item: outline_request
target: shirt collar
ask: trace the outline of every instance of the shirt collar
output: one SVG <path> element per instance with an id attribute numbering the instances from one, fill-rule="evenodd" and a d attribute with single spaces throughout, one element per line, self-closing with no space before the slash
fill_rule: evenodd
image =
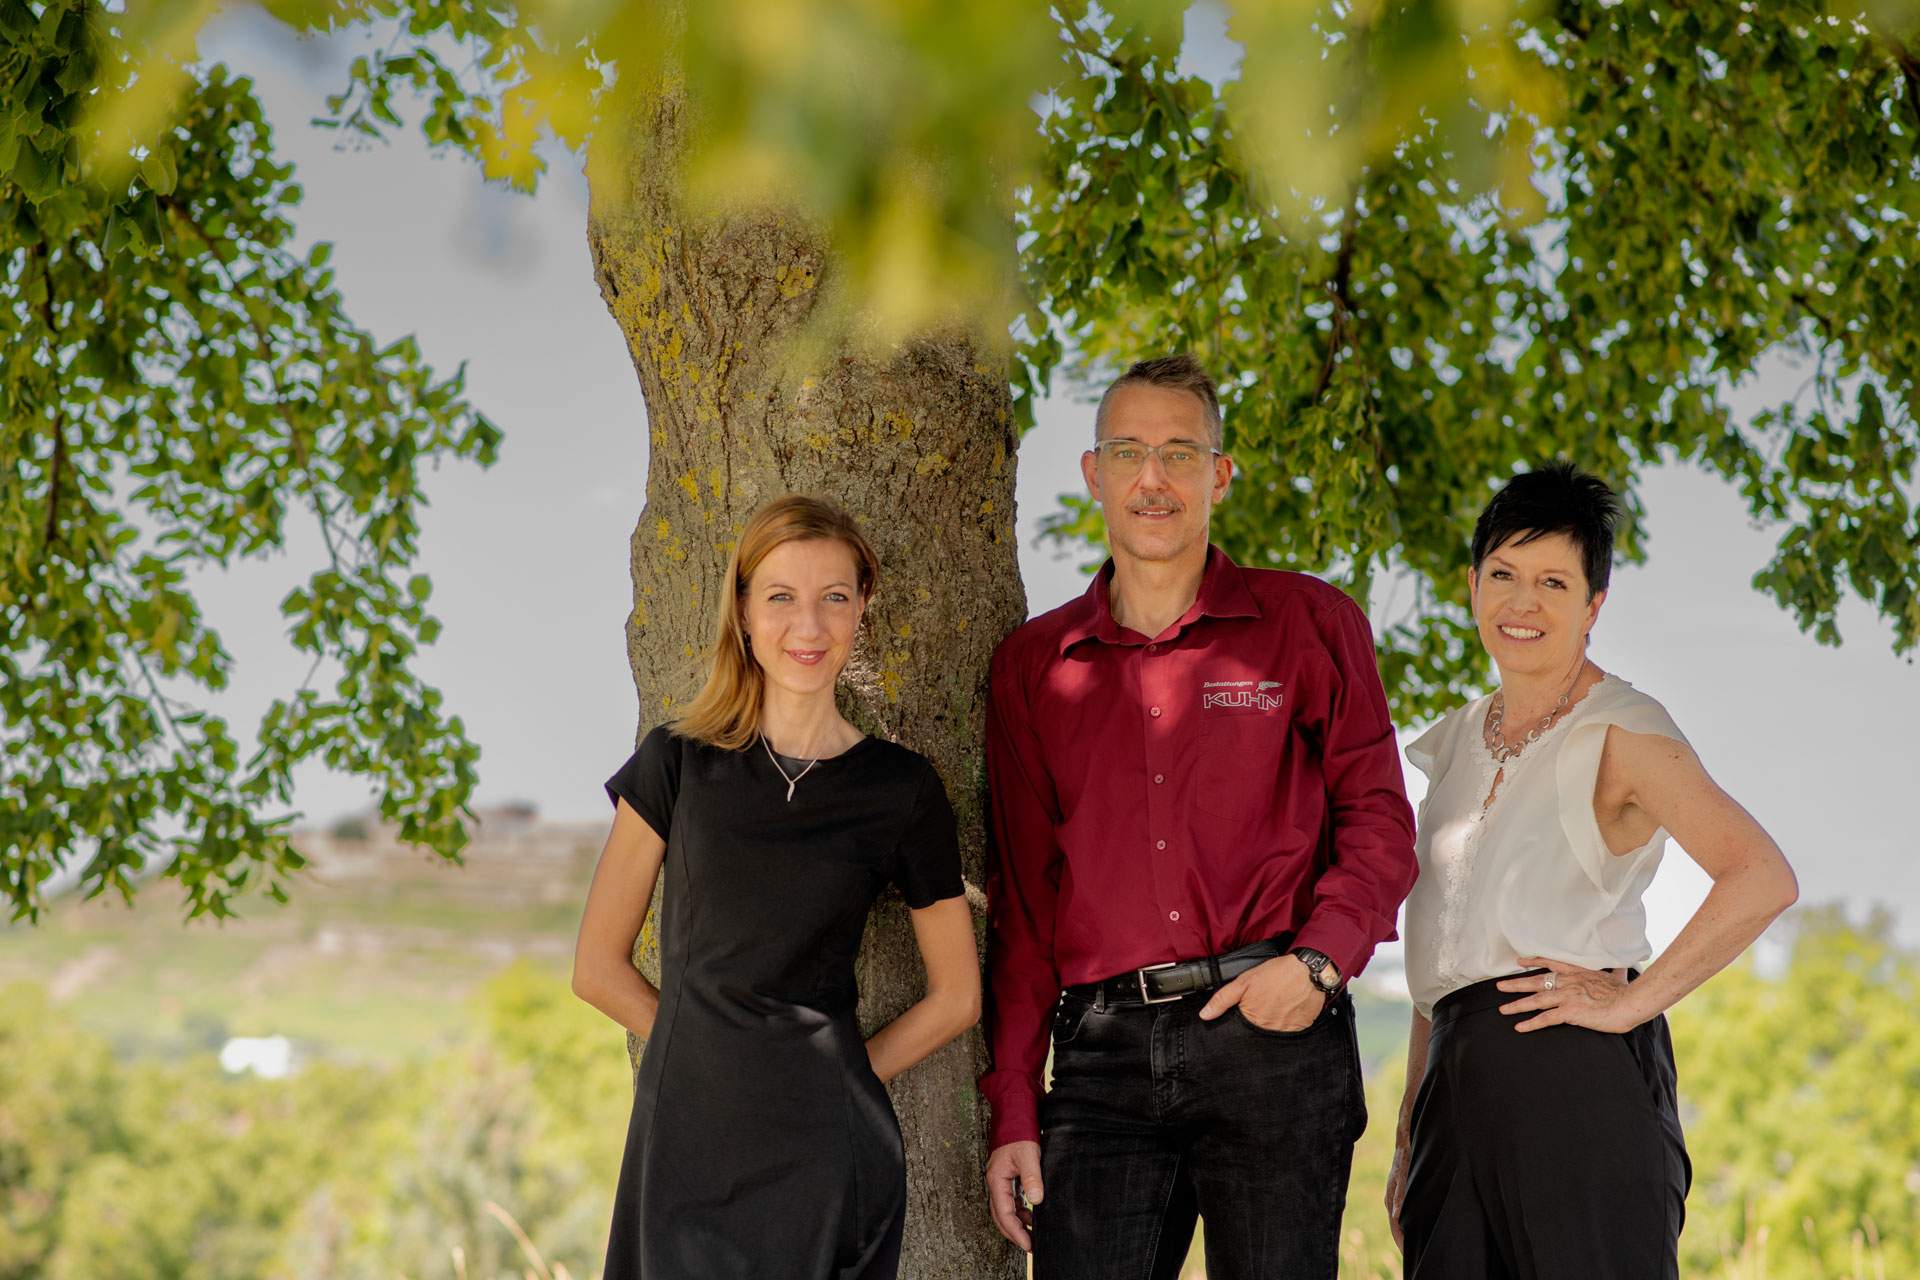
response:
<path id="1" fill-rule="evenodd" d="M 1175 625 L 1176 632 L 1201 617 L 1222 618 L 1254 618 L 1262 614 L 1245 580 L 1244 571 L 1216 546 L 1209 544 L 1202 580 L 1194 603 Z M 1110 586 L 1114 567 L 1111 557 L 1102 566 L 1085 593 L 1068 606 L 1069 619 L 1059 638 L 1058 651 L 1063 656 L 1079 642 L 1093 638 L 1108 644 L 1131 645 L 1147 643 L 1137 633 L 1124 630 L 1114 621 L 1110 608 Z"/>

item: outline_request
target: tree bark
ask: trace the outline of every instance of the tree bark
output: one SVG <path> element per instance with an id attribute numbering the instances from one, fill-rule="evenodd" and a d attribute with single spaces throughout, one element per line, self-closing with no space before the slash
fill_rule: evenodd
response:
<path id="1" fill-rule="evenodd" d="M 1025 616 L 1013 530 L 1014 433 L 1004 356 L 974 335 L 926 334 L 881 357 L 798 341 L 834 271 L 833 251 L 816 229 L 786 210 L 692 212 L 680 194 L 686 104 L 671 90 L 638 102 L 623 160 L 594 168 L 588 234 L 601 294 L 626 338 L 644 395 L 651 443 L 645 505 L 630 544 L 634 600 L 626 637 L 641 709 L 641 732 L 669 718 L 697 691 L 726 558 L 751 509 L 782 492 L 803 492 L 840 504 L 859 519 L 882 560 L 882 580 L 843 688 L 843 709 L 858 726 L 927 754 L 944 778 L 959 821 L 963 864 L 978 937 L 984 938 L 983 723 L 987 661 L 996 642 Z M 905 1278 L 1024 1276 L 1021 1258 L 991 1227 L 983 1195 L 984 1107 L 974 1086 L 985 1052 L 977 1029 L 896 1080 L 890 1089 L 905 1135 L 909 1186 Z M 905 904 L 892 892 L 873 911 L 859 960 L 862 1025 L 869 1033 L 919 998 L 924 977 Z M 650 917 L 635 960 L 658 978 L 657 936 Z"/>

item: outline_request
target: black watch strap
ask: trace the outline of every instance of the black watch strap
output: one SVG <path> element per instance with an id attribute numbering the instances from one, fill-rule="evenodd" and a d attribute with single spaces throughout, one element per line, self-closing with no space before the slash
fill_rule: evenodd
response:
<path id="1" fill-rule="evenodd" d="M 1330 995 L 1338 993 L 1344 981 L 1336 973 L 1328 974 L 1331 958 L 1321 951 L 1307 947 L 1295 947 L 1290 953 L 1301 959 L 1309 970 L 1314 985 L 1324 993 Z"/>

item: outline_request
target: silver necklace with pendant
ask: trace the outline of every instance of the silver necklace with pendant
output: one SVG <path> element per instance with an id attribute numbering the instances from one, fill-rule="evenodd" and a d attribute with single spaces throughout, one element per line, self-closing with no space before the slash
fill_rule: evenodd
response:
<path id="1" fill-rule="evenodd" d="M 1504 690 L 1497 694 L 1492 705 L 1488 734 L 1491 739 L 1490 753 L 1496 762 L 1503 765 L 1518 755 L 1552 726 L 1555 719 L 1567 706 L 1584 669 L 1577 670 L 1573 681 L 1562 694 L 1553 708 L 1517 743 L 1510 743 L 1503 734 L 1504 716 Z"/>
<path id="2" fill-rule="evenodd" d="M 787 802 L 791 803 L 797 782 L 807 774 L 819 761 L 818 757 L 813 759 L 797 774 L 789 776 L 785 771 L 763 733 L 760 737 L 763 747 L 776 770 L 787 784 Z"/>

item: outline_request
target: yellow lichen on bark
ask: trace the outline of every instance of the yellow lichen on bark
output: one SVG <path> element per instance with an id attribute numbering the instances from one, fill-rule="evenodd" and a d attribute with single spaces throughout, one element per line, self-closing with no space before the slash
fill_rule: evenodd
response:
<path id="1" fill-rule="evenodd" d="M 814 288 L 817 281 L 816 274 L 810 266 L 803 264 L 784 264 L 776 270 L 775 278 L 781 295 L 784 299 L 792 299 Z"/>

